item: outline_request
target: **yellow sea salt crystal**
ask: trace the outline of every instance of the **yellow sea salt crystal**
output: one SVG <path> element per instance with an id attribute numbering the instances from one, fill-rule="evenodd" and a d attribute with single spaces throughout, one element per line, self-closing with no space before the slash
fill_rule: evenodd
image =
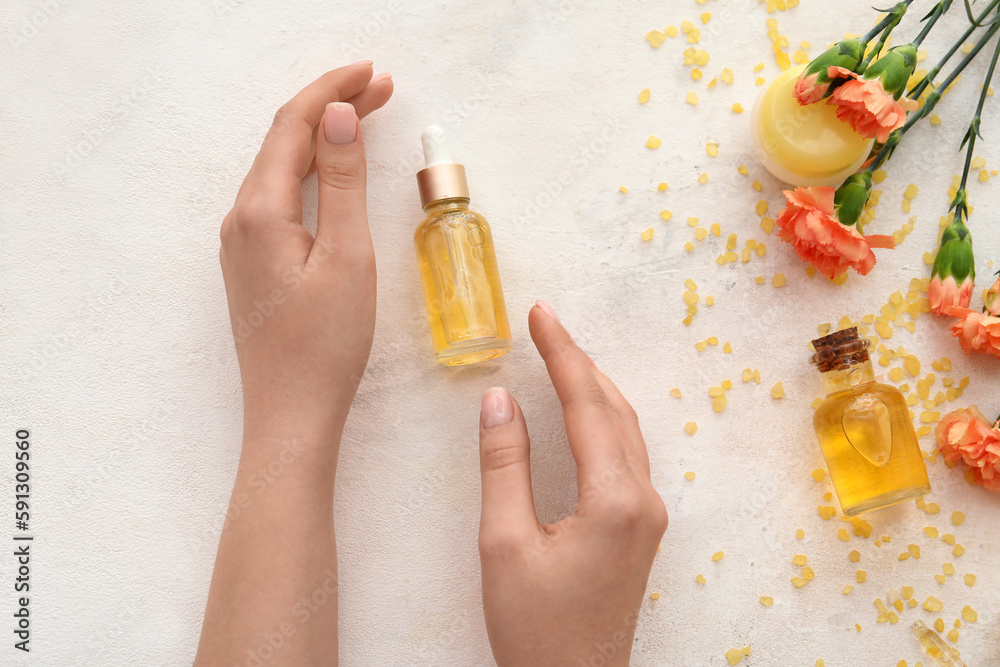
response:
<path id="1" fill-rule="evenodd" d="M 764 277 L 765 276 L 761 275 L 755 278 L 755 282 L 759 285 L 764 283 L 765 281 Z"/>
<path id="2" fill-rule="evenodd" d="M 742 652 L 738 649 L 733 649 L 727 650 L 725 656 L 730 665 L 736 665 L 741 662 L 744 656 Z"/>
<path id="3" fill-rule="evenodd" d="M 848 531 L 842 528 L 838 532 L 838 536 L 840 540 L 845 541 L 849 541 L 850 537 Z"/>
<path id="4" fill-rule="evenodd" d="M 706 579 L 702 574 L 698 574 L 696 577 L 696 581 L 701 584 L 705 584 L 706 583 Z"/>
<path id="5" fill-rule="evenodd" d="M 769 607 L 773 605 L 773 597 L 769 596 L 760 596 L 760 603 L 764 606 Z"/>
<path id="6" fill-rule="evenodd" d="M 650 98 L 650 88 L 647 87 L 641 90 L 638 96 L 638 100 L 640 104 L 645 104 Z"/>
<path id="7" fill-rule="evenodd" d="M 797 529 L 796 532 L 796 539 L 802 540 L 805 534 L 805 533 L 803 529 Z"/>
<path id="8" fill-rule="evenodd" d="M 662 183 L 659 183 L 657 189 L 660 191 L 664 191 L 668 189 L 669 187 L 668 183 L 664 182 L 660 182 Z"/>
<path id="9" fill-rule="evenodd" d="M 724 552 L 722 551 L 718 551 L 712 555 L 712 561 L 717 562 L 723 558 L 724 558 Z"/>
<path id="10" fill-rule="evenodd" d="M 700 18 L 703 24 L 707 24 L 709 21 L 711 17 L 711 13 L 707 12 L 705 12 L 700 15 Z"/>
<path id="11" fill-rule="evenodd" d="M 694 249 L 694 244 L 690 242 L 686 242 L 684 247 L 687 252 L 692 252 Z"/>
<path id="12" fill-rule="evenodd" d="M 935 514 L 939 512 L 940 508 L 938 504 L 934 503 L 927 503 L 924 509 L 926 513 L 931 514 Z"/>
<path id="13" fill-rule="evenodd" d="M 802 568 L 802 576 L 807 580 L 812 580 L 815 576 L 814 572 L 812 568 L 808 566 Z"/>
<path id="14" fill-rule="evenodd" d="M 905 373 L 902 368 L 897 367 L 893 368 L 889 371 L 889 376 L 892 381 L 898 382 L 904 377 Z"/>
<path id="15" fill-rule="evenodd" d="M 693 28 L 694 30 L 694 24 L 688 20 L 684 20 L 681 24 L 681 31 L 685 34 L 689 34 Z"/>
<path id="16" fill-rule="evenodd" d="M 962 616 L 965 621 L 970 622 L 976 622 L 978 619 L 978 613 L 968 605 L 965 605 L 962 610 Z"/>
<path id="17" fill-rule="evenodd" d="M 685 423 L 684 430 L 689 434 L 687 435 L 692 435 L 696 432 L 698 427 L 696 422 L 691 422 Z"/>
<path id="18" fill-rule="evenodd" d="M 949 533 L 942 535 L 942 540 L 947 544 L 951 546 L 956 544 L 956 537 L 952 534 Z"/>
<path id="19" fill-rule="evenodd" d="M 742 164 L 738 166 L 737 171 L 742 175 L 748 175 L 749 173 L 748 169 L 743 165 Z"/>
<path id="20" fill-rule="evenodd" d="M 776 288 L 785 286 L 786 282 L 785 275 L 782 273 L 778 273 L 773 277 L 772 281 L 772 285 Z"/>
<path id="21" fill-rule="evenodd" d="M 934 538 L 938 537 L 939 533 L 938 529 L 936 527 L 928 526 L 924 528 L 925 535 L 929 537 Z"/>
<path id="22" fill-rule="evenodd" d="M 687 278 L 684 283 L 685 287 L 692 292 L 697 291 L 698 287 L 697 283 L 691 278 Z"/>
<path id="23" fill-rule="evenodd" d="M 695 232 L 696 240 L 700 241 L 704 239 L 708 236 L 708 230 L 702 227 L 698 227 Z"/>
<path id="24" fill-rule="evenodd" d="M 860 553 L 856 550 L 852 550 L 848 555 L 850 562 L 855 563 L 860 560 Z"/>
<path id="25" fill-rule="evenodd" d="M 764 233 L 770 234 L 773 232 L 775 225 L 775 220 L 769 217 L 763 217 L 760 224 L 761 228 L 766 232 Z"/>
<path id="26" fill-rule="evenodd" d="M 943 632 L 944 630 L 944 623 L 943 619 L 939 618 L 934 622 L 934 627 L 937 632 Z"/>
<path id="27" fill-rule="evenodd" d="M 850 594 L 853 590 L 853 585 L 846 585 L 843 590 L 843 594 L 846 595 Z"/>
<path id="28" fill-rule="evenodd" d="M 723 348 L 723 352 L 726 353 L 732 353 L 733 349 L 731 344 L 728 340 L 724 345 Z"/>
<path id="29" fill-rule="evenodd" d="M 903 194 L 903 197 L 908 200 L 914 199 L 917 194 L 919 190 L 918 186 L 914 183 L 910 183 L 905 190 Z"/>
<path id="30" fill-rule="evenodd" d="M 778 399 L 784 397 L 785 393 L 781 380 L 773 386 L 771 390 L 771 394 L 773 398 Z"/>
<path id="31" fill-rule="evenodd" d="M 953 575 L 956 571 L 954 565 L 949 562 L 945 562 L 942 567 L 944 574 L 949 575 Z"/>
<path id="32" fill-rule="evenodd" d="M 690 90 L 686 95 L 686 99 L 687 103 L 693 105 L 697 105 L 698 101 L 698 97 L 696 93 Z"/>
<path id="33" fill-rule="evenodd" d="M 713 410 L 718 413 L 723 411 L 727 404 L 727 400 L 725 396 L 716 396 L 713 401 Z"/>
<path id="34" fill-rule="evenodd" d="M 699 29 L 695 28 L 688 33 L 688 43 L 697 43 L 700 39 L 701 34 Z"/>
<path id="35" fill-rule="evenodd" d="M 703 184 L 707 183 L 708 179 L 708 174 L 704 172 L 699 175 L 698 180 L 699 184 Z"/>
<path id="36" fill-rule="evenodd" d="M 720 74 L 720 78 L 724 83 L 728 84 L 732 84 L 734 79 L 733 69 L 727 67 L 723 68 Z"/>
<path id="37" fill-rule="evenodd" d="M 951 629 L 947 634 L 947 638 L 953 643 L 958 642 L 960 632 L 956 629 Z"/>
<path id="38" fill-rule="evenodd" d="M 911 553 L 915 559 L 920 559 L 920 547 L 915 544 L 911 544 L 907 546 L 909 553 Z"/>
<path id="39" fill-rule="evenodd" d="M 732 111 L 738 114 L 743 113 L 745 109 L 744 109 L 743 105 L 738 102 L 732 104 Z"/>
<path id="40" fill-rule="evenodd" d="M 659 138 L 653 135 L 650 135 L 645 145 L 650 149 L 654 149 L 659 148 L 662 142 Z"/>
<path id="41" fill-rule="evenodd" d="M 826 473 L 825 469 L 821 468 L 816 468 L 811 473 L 812 478 L 817 482 L 822 481 Z"/>
<path id="42" fill-rule="evenodd" d="M 755 81 L 755 85 L 760 86 L 764 84 L 766 82 L 766 78 L 762 76 L 759 76 Z"/>
<path id="43" fill-rule="evenodd" d="M 705 304 L 706 306 L 710 306 L 714 305 L 714 296 L 712 295 L 707 295 L 705 299 Z"/>
<path id="44" fill-rule="evenodd" d="M 678 28 L 673 25 L 668 25 L 665 30 L 665 34 L 670 37 L 676 37 L 678 33 Z"/>
<path id="45" fill-rule="evenodd" d="M 699 66 L 704 66 L 708 64 L 710 57 L 709 53 L 705 50 L 701 49 L 697 49 L 695 53 L 695 64 Z"/>
<path id="46" fill-rule="evenodd" d="M 801 577 L 796 576 L 791 578 L 791 582 L 795 587 L 799 588 L 808 583 L 808 579 Z"/>
<path id="47" fill-rule="evenodd" d="M 959 511 L 952 512 L 952 520 L 954 525 L 958 526 L 962 524 L 965 520 L 965 516 L 963 512 Z"/>
<path id="48" fill-rule="evenodd" d="M 768 210 L 768 202 L 762 199 L 757 202 L 755 209 L 758 216 L 763 216 Z"/>
<path id="49" fill-rule="evenodd" d="M 662 44 L 665 39 L 665 34 L 658 30 L 652 30 L 645 34 L 645 38 L 650 44 L 654 48 L 658 48 Z"/>
<path id="50" fill-rule="evenodd" d="M 642 241 L 646 241 L 647 242 L 653 239 L 654 235 L 654 228 L 649 228 L 641 233 L 641 237 Z"/>
<path id="51" fill-rule="evenodd" d="M 976 578 L 975 574 L 968 573 L 964 577 L 964 581 L 966 585 L 971 587 L 975 584 Z"/>
<path id="52" fill-rule="evenodd" d="M 726 246 L 727 250 L 731 250 L 735 249 L 738 241 L 738 237 L 736 233 L 732 233 L 728 236 Z"/>
<path id="53" fill-rule="evenodd" d="M 807 560 L 807 556 L 800 554 L 793 556 L 792 563 L 797 566 L 802 566 L 806 564 Z"/>
<path id="54" fill-rule="evenodd" d="M 709 156 L 714 157 L 718 156 L 718 144 L 713 142 L 708 142 L 706 145 L 706 151 Z"/>
<path id="55" fill-rule="evenodd" d="M 935 612 L 940 611 L 943 607 L 943 603 L 939 600 L 933 596 L 929 596 L 923 604 L 923 608 L 928 611 Z"/>
<path id="56" fill-rule="evenodd" d="M 677 398 L 681 398 L 682 394 L 680 389 L 675 387 L 676 388 L 671 389 L 669 393 L 673 396 Z"/>
<path id="57" fill-rule="evenodd" d="M 960 544 L 956 544 L 952 551 L 953 555 L 958 556 L 962 556 L 965 552 L 965 548 Z"/>
<path id="58" fill-rule="evenodd" d="M 713 235 L 717 236 L 717 237 L 721 235 L 721 227 L 719 223 L 713 223 L 711 226 L 711 231 Z"/>
<path id="59" fill-rule="evenodd" d="M 864 583 L 866 579 L 866 571 L 858 569 L 856 573 L 856 579 L 857 583 Z"/>
<path id="60" fill-rule="evenodd" d="M 690 75 L 693 80 L 699 80 L 702 78 L 703 74 L 701 70 L 697 68 L 691 70 Z"/>
<path id="61" fill-rule="evenodd" d="M 930 124 L 936 126 L 941 125 L 941 118 L 936 114 L 932 114 L 929 119 Z"/>
<path id="62" fill-rule="evenodd" d="M 685 473 L 684 477 L 689 481 L 693 481 L 695 479 L 696 475 L 694 472 L 690 471 Z"/>

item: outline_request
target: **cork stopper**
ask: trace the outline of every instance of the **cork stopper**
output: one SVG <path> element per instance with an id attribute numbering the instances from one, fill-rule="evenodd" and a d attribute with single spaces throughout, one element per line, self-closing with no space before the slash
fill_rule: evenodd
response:
<path id="1" fill-rule="evenodd" d="M 852 327 L 847 329 L 840 330 L 823 337 L 811 341 L 812 345 L 816 352 L 809 360 L 822 373 L 837 370 L 843 370 L 869 360 L 869 354 L 867 350 L 870 344 L 867 340 L 859 338 L 857 328 Z"/>

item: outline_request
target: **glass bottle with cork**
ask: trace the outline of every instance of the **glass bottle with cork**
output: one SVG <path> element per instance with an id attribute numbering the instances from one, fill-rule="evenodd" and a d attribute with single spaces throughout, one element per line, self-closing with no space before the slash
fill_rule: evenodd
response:
<path id="1" fill-rule="evenodd" d="M 856 326 L 812 341 L 815 353 L 810 360 L 821 374 L 828 396 L 814 413 L 814 427 L 844 515 L 853 516 L 919 497 L 931 492 L 925 465 L 911 421 L 909 409 L 902 394 L 894 387 L 876 382 L 868 351 L 869 341 L 859 338 Z"/>

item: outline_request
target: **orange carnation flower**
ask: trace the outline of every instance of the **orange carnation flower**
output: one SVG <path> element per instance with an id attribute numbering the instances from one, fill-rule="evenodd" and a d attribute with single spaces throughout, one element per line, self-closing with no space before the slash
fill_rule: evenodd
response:
<path id="1" fill-rule="evenodd" d="M 895 248 L 895 240 L 892 236 L 876 235 L 864 236 L 855 229 L 839 222 L 834 206 L 835 189 L 831 187 L 800 187 L 792 191 L 783 191 L 788 205 L 780 211 L 776 221 L 779 231 L 779 238 L 791 244 L 800 258 L 816 267 L 823 274 L 831 280 L 851 267 L 862 275 L 868 275 L 876 261 L 872 248 Z"/>
<path id="2" fill-rule="evenodd" d="M 972 481 L 992 491 L 1000 491 L 1000 428 L 1000 424 L 991 424 L 975 406 L 969 408 L 956 410 L 945 415 L 938 424 L 935 433 L 939 448 L 947 463 L 952 466 L 961 461 L 969 467 Z"/>
<path id="3" fill-rule="evenodd" d="M 1000 317 L 994 316 L 987 312 L 979 312 L 966 308 L 951 308 L 946 313 L 959 319 L 951 328 L 952 336 L 957 337 L 963 350 L 967 355 L 973 352 L 983 352 L 1000 358 Z"/>
<path id="4" fill-rule="evenodd" d="M 880 143 L 885 143 L 891 132 L 905 125 L 907 112 L 918 108 L 918 102 L 904 96 L 898 100 L 885 90 L 880 79 L 864 79 L 854 72 L 843 67 L 831 66 L 828 71 L 828 78 L 833 79 L 847 79 L 837 87 L 827 102 L 837 106 L 837 116 L 849 123 L 855 131 L 867 138 L 875 138 Z"/>

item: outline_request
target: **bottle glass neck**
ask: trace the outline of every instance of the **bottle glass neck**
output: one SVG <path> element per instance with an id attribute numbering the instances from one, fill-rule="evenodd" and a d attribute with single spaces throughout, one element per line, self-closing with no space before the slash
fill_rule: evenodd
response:
<path id="1" fill-rule="evenodd" d="M 870 359 L 845 368 L 832 370 L 820 374 L 828 395 L 847 390 L 865 384 L 874 382 L 875 378 L 872 364 Z"/>
<path id="2" fill-rule="evenodd" d="M 455 197 L 436 200 L 429 202 L 423 206 L 423 210 L 429 215 L 435 213 L 439 213 L 451 210 L 466 208 L 470 202 L 469 198 Z"/>

